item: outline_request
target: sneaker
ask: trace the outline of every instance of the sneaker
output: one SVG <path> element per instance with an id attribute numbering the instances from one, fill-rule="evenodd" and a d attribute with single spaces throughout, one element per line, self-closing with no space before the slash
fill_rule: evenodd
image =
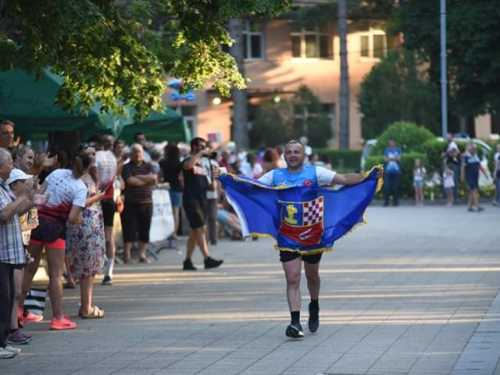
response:
<path id="1" fill-rule="evenodd" d="M 105 276 L 102 281 L 101 285 L 109 285 L 109 286 L 113 285 L 112 279 L 108 276 Z"/>
<path id="2" fill-rule="evenodd" d="M 16 355 L 12 352 L 5 349 L 7 348 L 0 348 L 0 359 L 7 359 L 12 358 Z"/>
<path id="3" fill-rule="evenodd" d="M 17 329 L 10 333 L 8 337 L 7 342 L 8 344 L 17 345 L 24 345 L 30 342 L 31 338 L 29 338 L 23 335 L 19 329 Z"/>
<path id="4" fill-rule="evenodd" d="M 15 355 L 17 355 L 21 353 L 21 349 L 19 348 L 8 345 L 7 346 L 3 348 L 3 349 L 12 353 Z"/>
<path id="5" fill-rule="evenodd" d="M 223 260 L 216 260 L 210 257 L 209 256 L 206 260 L 205 258 L 204 265 L 205 269 L 216 268 L 220 266 L 223 262 Z"/>
<path id="6" fill-rule="evenodd" d="M 194 266 L 191 260 L 192 259 L 186 259 L 183 263 L 183 270 L 197 270 L 196 266 L 195 268 Z"/>
<path id="7" fill-rule="evenodd" d="M 477 212 L 476 209 L 475 209 L 471 207 L 469 209 L 468 207 L 468 212 Z"/>
<path id="8" fill-rule="evenodd" d="M 43 315 L 39 315 L 29 312 L 24 316 L 24 322 L 29 323 L 35 322 L 39 322 L 43 320 Z"/>
<path id="9" fill-rule="evenodd" d="M 287 337 L 296 338 L 300 338 L 304 337 L 304 334 L 302 330 L 302 327 L 299 322 L 299 324 L 290 324 L 287 328 L 285 333 Z"/>
<path id="10" fill-rule="evenodd" d="M 139 263 L 143 263 L 148 264 L 152 262 L 147 258 L 140 258 L 139 261 Z"/>
<path id="11" fill-rule="evenodd" d="M 500 204 L 498 202 L 494 200 L 493 202 L 492 200 L 492 204 L 493 206 L 497 206 Z"/>
<path id="12" fill-rule="evenodd" d="M 483 207 L 478 207 L 477 210 L 477 212 L 481 212 L 485 210 L 484 209 Z"/>
<path id="13" fill-rule="evenodd" d="M 317 310 L 312 310 L 311 308 L 311 304 L 309 304 L 309 312 L 308 327 L 310 332 L 313 333 L 317 331 L 319 327 L 319 309 Z"/>
<path id="14" fill-rule="evenodd" d="M 77 323 L 70 321 L 68 317 L 64 314 L 63 315 L 60 319 L 54 318 L 53 317 L 51 322 L 50 329 L 51 330 L 65 330 L 74 329 L 77 327 Z"/>

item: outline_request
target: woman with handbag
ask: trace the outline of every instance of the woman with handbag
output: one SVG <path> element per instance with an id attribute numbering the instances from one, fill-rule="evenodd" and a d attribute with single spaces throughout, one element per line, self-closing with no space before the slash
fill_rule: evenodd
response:
<path id="1" fill-rule="evenodd" d="M 32 233 L 28 250 L 34 261 L 27 265 L 23 279 L 22 298 L 19 305 L 24 304 L 24 298 L 28 291 L 39 264 L 41 255 L 45 247 L 49 272 L 49 296 L 51 301 L 52 313 L 51 330 L 66 330 L 76 328 L 77 324 L 69 319 L 62 309 L 62 298 L 63 294 L 61 280 L 64 267 L 66 240 L 66 222 L 68 221 L 72 224 L 80 224 L 81 216 L 87 197 L 87 188 L 81 179 L 85 172 L 91 164 L 91 157 L 81 153 L 75 155 L 72 160 L 72 170 L 64 169 L 56 169 L 47 176 L 42 186 L 49 198 L 48 202 L 38 208 L 39 226 Z"/>

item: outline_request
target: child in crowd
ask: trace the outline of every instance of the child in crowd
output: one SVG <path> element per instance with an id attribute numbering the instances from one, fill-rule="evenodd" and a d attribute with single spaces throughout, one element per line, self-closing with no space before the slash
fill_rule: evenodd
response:
<path id="1" fill-rule="evenodd" d="M 449 207 L 453 206 L 454 200 L 453 191 L 455 186 L 454 177 L 453 166 L 450 164 L 446 164 L 445 169 L 443 173 L 443 180 L 444 188 L 446 193 L 447 201 L 447 206 Z"/>
<path id="2" fill-rule="evenodd" d="M 424 202 L 423 187 L 424 179 L 426 175 L 426 170 L 423 164 L 421 159 L 415 159 L 415 163 L 413 173 L 413 183 L 415 194 L 416 206 L 423 206 Z"/>

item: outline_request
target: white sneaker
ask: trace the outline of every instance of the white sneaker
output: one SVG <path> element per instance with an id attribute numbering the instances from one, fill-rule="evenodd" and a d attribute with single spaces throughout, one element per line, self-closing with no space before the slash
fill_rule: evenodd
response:
<path id="1" fill-rule="evenodd" d="M 21 353 L 21 349 L 20 348 L 8 345 L 4 348 L 4 349 L 16 355 Z"/>
<path id="2" fill-rule="evenodd" d="M 15 354 L 5 349 L 0 347 L 0 359 L 7 359 L 12 358 L 16 355 Z"/>

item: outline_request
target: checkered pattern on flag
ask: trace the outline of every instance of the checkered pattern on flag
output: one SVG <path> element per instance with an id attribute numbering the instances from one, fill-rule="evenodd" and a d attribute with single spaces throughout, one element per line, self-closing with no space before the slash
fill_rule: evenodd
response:
<path id="1" fill-rule="evenodd" d="M 276 240 L 275 248 L 284 251 L 298 252 L 303 255 L 323 252 L 331 249 L 335 241 L 345 235 L 356 225 L 364 222 L 364 212 L 374 197 L 380 182 L 377 176 L 379 170 L 376 166 L 369 172 L 360 184 L 349 186 L 345 186 L 337 190 L 313 186 L 304 186 L 272 187 L 250 178 L 228 174 L 221 175 L 220 180 L 230 203 L 233 207 L 240 220 L 244 237 L 250 234 L 270 236 Z"/>
<path id="2" fill-rule="evenodd" d="M 323 217 L 324 205 L 324 201 L 323 197 L 319 197 L 311 201 L 303 203 L 303 225 L 306 226 L 317 224 L 323 221 Z"/>

